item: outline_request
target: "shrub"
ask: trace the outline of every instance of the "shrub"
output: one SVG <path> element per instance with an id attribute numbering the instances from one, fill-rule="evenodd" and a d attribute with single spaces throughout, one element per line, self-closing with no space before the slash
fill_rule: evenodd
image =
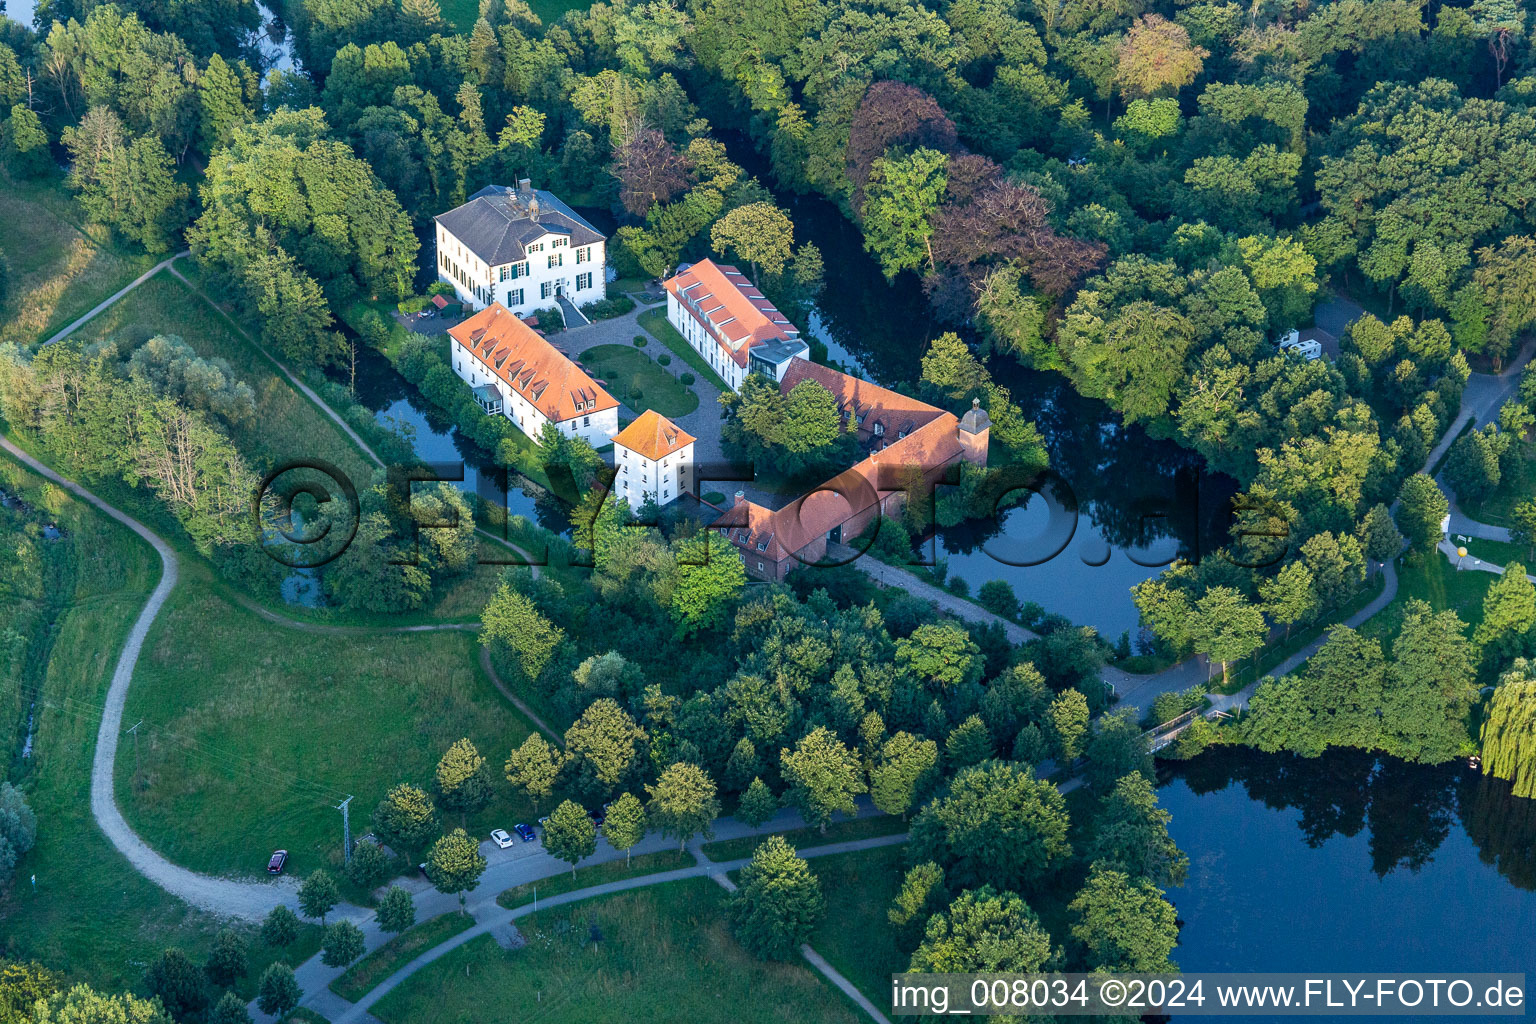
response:
<path id="1" fill-rule="evenodd" d="M 680 382 L 686 386 L 692 386 L 695 382 L 695 377 L 690 372 L 685 372 L 680 375 Z"/>
<path id="2" fill-rule="evenodd" d="M 397 305 L 398 310 L 403 314 L 411 314 L 419 312 L 427 308 L 430 303 L 430 299 L 425 296 L 414 296 L 400 301 Z"/>
<path id="3" fill-rule="evenodd" d="M 637 387 L 633 387 L 629 393 L 629 398 L 634 401 L 640 401 L 643 397 L 643 390 Z"/>
<path id="4" fill-rule="evenodd" d="M 634 300 L 625 294 L 588 303 L 580 307 L 583 314 L 591 321 L 621 316 L 631 311 L 635 306 Z"/>
<path id="5" fill-rule="evenodd" d="M 670 354 L 663 353 L 657 356 L 657 362 L 664 367 L 670 365 L 671 359 Z"/>
<path id="6" fill-rule="evenodd" d="M 428 286 L 426 293 L 429 297 L 439 295 L 450 296 L 454 296 L 454 287 L 448 282 L 439 280 L 434 282 Z"/>
<path id="7" fill-rule="evenodd" d="M 643 348 L 647 346 L 649 339 L 642 335 L 636 335 L 633 340 L 634 347 Z"/>

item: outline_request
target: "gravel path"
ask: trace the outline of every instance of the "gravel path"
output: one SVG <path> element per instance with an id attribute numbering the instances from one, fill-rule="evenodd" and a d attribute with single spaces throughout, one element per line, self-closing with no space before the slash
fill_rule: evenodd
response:
<path id="1" fill-rule="evenodd" d="M 153 266 L 121 289 L 42 343 L 43 346 L 51 345 L 67 337 L 86 323 L 120 300 L 130 292 L 163 269 L 169 268 L 175 273 L 172 263 L 177 260 L 190 255 L 190 250 L 184 250 Z"/>

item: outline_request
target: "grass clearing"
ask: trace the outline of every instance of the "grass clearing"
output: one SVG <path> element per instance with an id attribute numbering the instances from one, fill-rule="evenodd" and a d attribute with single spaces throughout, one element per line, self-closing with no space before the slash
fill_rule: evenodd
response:
<path id="1" fill-rule="evenodd" d="M 11 342 L 25 347 L 45 339 L 98 304 L 159 260 L 118 247 L 104 227 L 86 225 L 82 212 L 59 178 L 51 176 L 40 180 L 14 179 L 0 170 L 0 223 L 6 224 L 4 250 L 13 277 L 8 301 L 0 304 L 0 344 Z"/>
<path id="2" fill-rule="evenodd" d="M 811 869 L 821 882 L 828 907 L 824 922 L 812 940 L 811 945 L 878 1007 L 890 1012 L 890 974 L 904 972 L 910 962 L 910 953 L 899 946 L 897 931 L 888 921 L 887 912 L 905 875 L 905 849 L 893 846 L 817 858 L 810 862 Z"/>
<path id="3" fill-rule="evenodd" d="M 74 498 L 65 498 L 57 517 L 65 536 L 48 549 L 61 562 L 49 585 L 68 588 L 69 597 L 55 623 L 56 639 L 46 666 L 24 684 L 39 689 L 33 757 L 11 769 L 10 780 L 23 788 L 41 824 L 35 848 L 17 865 L 17 880 L 36 875 L 36 885 L 13 884 L 0 900 L 8 956 L 38 960 L 66 973 L 69 980 L 111 990 L 139 987 L 146 964 L 163 950 L 175 945 L 200 962 L 224 921 L 191 909 L 139 875 L 97 829 L 88 809 L 89 778 L 102 704 L 122 641 L 159 578 L 160 564 L 153 551 L 130 531 Z M 279 958 L 298 963 L 318 949 L 321 929 L 307 924 L 293 947 L 281 951 L 262 946 L 251 932 L 251 970 L 238 989 L 252 995 L 261 970 Z M 6 475 L 32 501 L 41 479 L 5 458 Z"/>
<path id="4" fill-rule="evenodd" d="M 144 720 L 138 736 L 142 769 L 135 779 L 134 759 L 126 748 L 118 763 L 119 798 L 126 817 L 151 845 L 177 864 L 217 875 L 260 876 L 271 849 L 289 849 L 291 874 L 339 867 L 341 822 L 334 805 L 351 793 L 354 835 L 366 831 L 370 813 L 389 787 L 403 780 L 428 787 L 438 760 L 451 743 L 468 735 L 498 775 L 505 754 L 532 730 L 481 673 L 474 634 L 460 631 L 400 633 L 340 638 L 275 626 L 191 579 L 175 591 L 150 633 L 125 712 L 128 722 Z M 466 826 L 477 835 L 526 815 L 527 808 L 500 785 L 489 807 L 470 817 Z"/>
<path id="5" fill-rule="evenodd" d="M 237 377 L 251 386 L 256 394 L 256 414 L 250 423 L 230 428 L 230 435 L 243 454 L 265 469 L 299 459 L 322 459 L 339 467 L 360 490 L 368 485 L 375 466 L 321 409 L 296 390 L 265 355 L 237 333 L 230 321 L 166 271 L 160 272 L 83 328 L 79 336 L 91 339 L 115 336 L 133 347 L 158 334 L 178 335 L 203 357 L 227 359 Z"/>
<path id="6" fill-rule="evenodd" d="M 698 395 L 640 349 L 630 346 L 611 344 L 595 346 L 582 353 L 579 360 L 595 378 L 605 382 L 608 390 L 638 412 L 653 409 L 662 415 L 676 418 L 692 412 L 700 405 Z M 632 397 L 638 389 L 641 398 Z"/>
<path id="7" fill-rule="evenodd" d="M 329 985 L 330 990 L 350 1002 L 355 1002 L 381 982 L 422 952 L 435 946 L 474 925 L 474 918 L 458 912 L 449 912 L 419 923 L 396 936 L 352 966 Z"/>
<path id="8" fill-rule="evenodd" d="M 1401 627 L 1408 601 L 1416 599 L 1426 601 L 1434 611 L 1453 610 L 1468 626 L 1468 632 L 1482 621 L 1482 604 L 1488 589 L 1497 577 L 1491 573 L 1469 570 L 1458 570 L 1439 551 L 1424 556 L 1410 555 L 1404 557 L 1399 567 L 1399 590 L 1393 601 L 1361 626 L 1360 633 L 1385 640 L 1395 637 Z"/>
<path id="9" fill-rule="evenodd" d="M 797 849 L 826 845 L 832 843 L 899 834 L 906 831 L 909 823 L 898 816 L 879 814 L 859 818 L 832 822 L 824 833 L 814 827 L 776 833 Z M 751 857 L 759 844 L 771 834 L 770 833 L 708 843 L 703 846 L 703 852 L 713 861 L 729 861 Z"/>
<path id="10" fill-rule="evenodd" d="M 511 909 L 532 902 L 536 892 L 539 897 L 546 898 L 588 887 L 640 876 L 694 866 L 696 862 L 690 853 L 675 851 L 662 851 L 633 857 L 630 862 L 614 861 L 577 869 L 574 879 L 570 873 L 564 873 L 533 883 L 523 884 L 504 891 L 497 896 L 497 903 L 504 908 Z"/>
<path id="11" fill-rule="evenodd" d="M 633 1021 L 686 1021 L 692 1024 L 805 1024 L 856 1024 L 861 1018 L 851 1003 L 802 962 L 768 963 L 747 954 L 731 935 L 723 915 L 726 892 L 710 879 L 698 878 L 639 889 L 543 911 L 516 922 L 528 945 L 505 952 L 488 936 L 475 939 L 418 972 L 374 1006 L 371 1012 L 389 1024 L 445 1024 L 486 1019 L 489 1007 L 547 1024 L 628 1024 Z M 595 927 L 601 941 L 590 942 Z"/>
<path id="12" fill-rule="evenodd" d="M 681 358 L 702 378 L 710 381 L 723 391 L 731 390 L 725 381 L 667 320 L 665 306 L 646 310 L 637 317 L 638 325 L 662 343 L 676 357 Z"/>

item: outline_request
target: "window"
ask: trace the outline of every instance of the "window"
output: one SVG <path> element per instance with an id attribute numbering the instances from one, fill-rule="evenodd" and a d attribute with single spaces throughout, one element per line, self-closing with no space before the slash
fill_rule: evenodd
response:
<path id="1" fill-rule="evenodd" d="M 563 265 L 563 253 L 557 253 L 547 256 L 547 266 L 550 268 L 558 267 Z"/>
<path id="2" fill-rule="evenodd" d="M 504 282 L 510 279 L 513 267 L 509 265 L 504 265 L 499 268 L 499 276 L 498 280 Z"/>
<path id="3" fill-rule="evenodd" d="M 578 290 L 584 290 L 592 287 L 592 275 L 589 271 L 588 273 L 578 274 L 576 280 L 576 286 Z"/>
<path id="4" fill-rule="evenodd" d="M 543 251 L 545 245 L 541 242 L 528 245 L 525 250 L 530 253 L 539 252 Z"/>
<path id="5" fill-rule="evenodd" d="M 580 264 L 586 262 L 590 259 L 590 247 L 584 247 L 575 250 L 575 263 Z"/>
<path id="6" fill-rule="evenodd" d="M 521 305 L 524 301 L 524 289 L 520 288 L 509 289 L 507 293 L 507 304 L 511 306 Z"/>
<path id="7" fill-rule="evenodd" d="M 561 248 L 569 245 L 569 240 L 564 238 L 556 238 L 551 241 L 551 248 Z"/>
<path id="8" fill-rule="evenodd" d="M 590 426 L 590 416 L 583 416 L 583 427 Z"/>
<path id="9" fill-rule="evenodd" d="M 760 561 L 757 564 L 757 570 L 760 572 L 764 571 L 764 563 Z"/>
<path id="10" fill-rule="evenodd" d="M 547 281 L 540 284 L 540 295 L 541 299 L 546 299 L 550 297 L 553 291 L 553 283 Z"/>

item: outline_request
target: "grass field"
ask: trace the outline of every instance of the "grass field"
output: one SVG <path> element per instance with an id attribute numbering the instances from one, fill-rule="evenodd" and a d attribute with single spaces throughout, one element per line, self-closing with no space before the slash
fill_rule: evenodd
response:
<path id="1" fill-rule="evenodd" d="M 0 222 L 5 225 L 3 248 L 12 277 L 8 301 L 0 304 L 0 343 L 12 342 L 25 346 L 46 338 L 112 294 L 159 260 L 119 248 L 104 228 L 86 225 L 81 211 L 59 179 L 14 180 L 0 170 Z"/>
<path id="2" fill-rule="evenodd" d="M 831 823 L 824 834 L 814 827 L 778 833 L 796 849 L 840 842 L 896 834 L 906 831 L 908 823 L 896 815 L 875 815 Z M 750 857 L 761 842 L 768 837 L 764 834 L 708 843 L 703 846 L 704 853 L 713 861 L 726 861 Z"/>
<path id="3" fill-rule="evenodd" d="M 374 465 L 323 411 L 295 390 L 272 362 L 233 330 L 231 322 L 164 270 L 86 325 L 78 336 L 92 339 L 113 336 L 132 347 L 157 334 L 178 335 L 203 357 L 227 359 L 237 377 L 251 386 L 256 394 L 256 415 L 249 424 L 230 428 L 232 438 L 243 453 L 264 470 L 297 459 L 323 459 L 345 471 L 360 490 L 368 485 Z"/>
<path id="4" fill-rule="evenodd" d="M 607 389 L 637 412 L 652 409 L 665 416 L 678 417 L 693 412 L 699 405 L 699 396 L 639 348 L 614 344 L 596 346 L 581 353 L 581 362 L 593 376 L 606 382 Z M 638 399 L 631 397 L 636 388 L 640 390 L 642 397 Z"/>
<path id="5" fill-rule="evenodd" d="M 37 845 L 17 866 L 17 881 L 0 900 L 8 956 L 43 961 L 75 980 L 114 990 L 139 986 L 144 966 L 163 949 L 174 945 L 200 961 L 222 921 L 190 909 L 141 877 L 98 831 L 88 809 L 89 776 L 102 702 L 122 639 L 160 575 L 159 559 L 131 532 L 77 501 L 67 498 L 57 520 L 66 533 L 54 552 L 66 565 L 53 579 L 71 592 L 57 624 L 51 660 L 30 686 L 37 687 L 38 714 L 33 757 L 11 770 L 10 779 L 24 789 L 40 823 Z M 306 925 L 299 940 L 281 955 L 297 962 L 319 948 L 319 928 Z M 255 978 L 281 952 L 251 942 L 252 970 L 242 987 L 254 990 Z M 7 475 L 23 482 L 25 495 L 41 481 L 6 459 Z M 36 888 L 20 882 L 36 874 Z"/>
<path id="6" fill-rule="evenodd" d="M 890 1009 L 890 974 L 904 972 L 911 961 L 909 954 L 898 946 L 896 930 L 889 922 L 887 912 L 905 874 L 905 850 L 899 845 L 813 859 L 811 868 L 821 882 L 828 907 L 824 923 L 812 940 L 812 946 L 879 1008 Z"/>
<path id="7" fill-rule="evenodd" d="M 341 821 L 334 805 L 351 793 L 353 834 L 365 832 L 372 810 L 390 786 L 403 780 L 427 787 L 440 755 L 459 737 L 471 737 L 499 780 L 502 761 L 531 729 L 482 676 L 471 632 L 429 632 L 338 638 L 274 626 L 196 583 L 178 587 L 150 633 L 125 712 L 129 723 L 143 719 L 139 742 L 142 769 L 137 779 L 129 747 L 118 761 L 118 787 L 124 814 L 149 843 L 178 864 L 215 874 L 260 875 L 272 848 L 290 850 L 290 871 L 299 876 L 332 864 L 340 851 Z M 489 807 L 468 820 L 476 835 L 524 815 L 504 784 Z"/>
<path id="8" fill-rule="evenodd" d="M 712 382 L 722 390 L 731 390 L 723 379 L 688 343 L 667 320 L 665 307 L 659 307 L 642 312 L 636 319 L 639 326 L 656 338 L 677 358 L 683 359 L 697 375 Z"/>
<path id="9" fill-rule="evenodd" d="M 1389 605 L 1361 626 L 1361 633 L 1386 640 L 1396 635 L 1401 626 L 1407 602 L 1414 599 L 1425 600 L 1435 611 L 1454 610 L 1468 626 L 1468 634 L 1482 619 L 1482 603 L 1489 587 L 1496 578 L 1492 573 L 1467 570 L 1458 570 L 1437 551 L 1427 556 L 1407 556 L 1399 568 L 1399 587 L 1397 595 Z"/>
<path id="10" fill-rule="evenodd" d="M 629 862 L 613 861 L 577 869 L 574 876 L 567 872 L 533 883 L 520 885 L 498 894 L 497 903 L 501 906 L 510 909 L 532 902 L 535 896 L 546 899 L 552 896 L 609 882 L 693 866 L 696 862 L 690 853 L 675 851 L 656 852 L 632 857 Z"/>
<path id="11" fill-rule="evenodd" d="M 663 1021 L 696 1024 L 854 1024 L 861 1019 L 852 1004 L 802 962 L 766 963 L 747 954 L 731 935 L 723 916 L 724 890 L 711 880 L 698 878 L 635 890 L 538 913 L 516 922 L 528 945 L 515 951 L 504 951 L 489 937 L 478 938 L 423 969 L 373 1007 L 371 1012 L 390 1024 L 451 1024 L 489 1019 L 487 1010 L 494 1007 L 519 1020 L 553 1024 L 627 1024 L 634 1021 Z M 601 939 L 591 943 L 594 926 Z"/>
<path id="12" fill-rule="evenodd" d="M 354 1002 L 419 954 L 474 925 L 474 919 L 466 914 L 451 912 L 417 924 L 396 936 L 348 969 L 345 973 L 330 984 L 329 989 L 345 999 Z"/>

